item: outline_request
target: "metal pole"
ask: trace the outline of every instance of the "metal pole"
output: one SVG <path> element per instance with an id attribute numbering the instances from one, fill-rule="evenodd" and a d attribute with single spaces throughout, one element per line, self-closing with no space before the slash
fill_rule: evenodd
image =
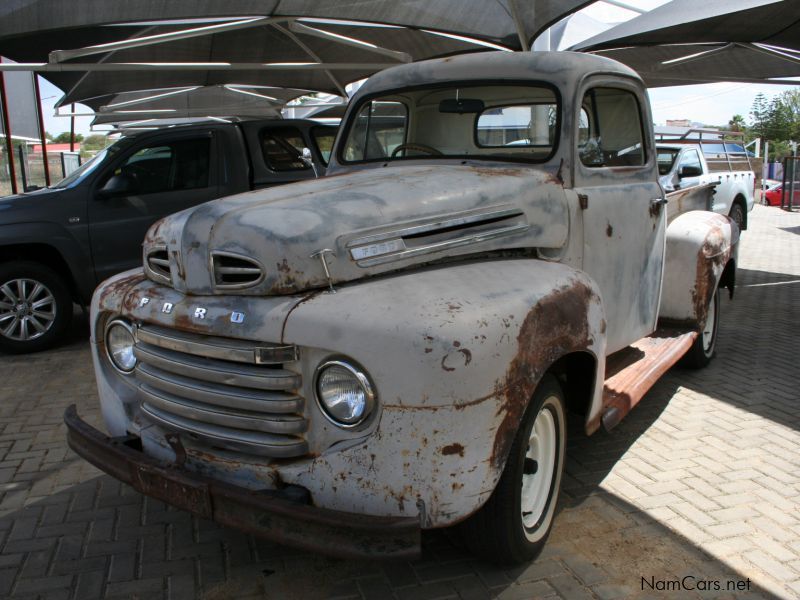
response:
<path id="1" fill-rule="evenodd" d="M 791 179 L 789 183 L 789 187 L 788 210 L 791 212 L 793 209 L 793 199 L 795 187 L 796 172 L 796 168 L 798 159 L 797 154 L 797 142 L 792 142 L 793 155 L 791 158 L 792 170 L 792 174 Z"/>
<path id="2" fill-rule="evenodd" d="M 37 116 L 39 123 L 39 131 L 41 142 L 43 160 L 43 164 L 45 180 L 45 185 L 49 187 L 51 183 L 50 178 L 49 166 L 47 154 L 47 149 L 46 134 L 44 124 L 40 89 L 38 79 L 38 75 L 34 73 L 33 75 L 35 91 L 37 102 L 36 106 L 37 110 Z"/>
<path id="3" fill-rule="evenodd" d="M 12 192 L 14 194 L 18 193 L 12 140 L 11 135 L 11 131 L 7 107 L 7 97 L 5 89 L 4 73 L 0 72 L 0 109 L 0 118 L 2 118 L 6 141 L 7 150 Z"/>
<path id="4" fill-rule="evenodd" d="M 73 115 L 70 119 L 70 152 L 74 152 L 74 148 L 75 134 L 74 135 L 75 127 L 75 118 Z M 75 107 L 74 102 L 71 106 L 71 112 L 74 113 L 75 111 Z"/>
<path id="5" fill-rule="evenodd" d="M 781 209 L 784 209 L 785 205 L 786 191 L 787 180 L 788 168 L 789 162 L 788 157 L 784 157 L 783 162 L 782 176 L 781 193 Z"/>
<path id="6" fill-rule="evenodd" d="M 24 151 L 22 145 L 17 147 L 19 155 L 19 159 L 20 175 L 22 184 L 22 188 L 23 192 L 27 192 L 29 188 L 28 178 L 26 168 L 26 163 Z"/>
<path id="7" fill-rule="evenodd" d="M 761 198 L 762 204 L 766 204 L 766 189 L 767 187 L 766 180 L 769 176 L 769 141 L 765 141 L 762 168 L 762 196 Z"/>

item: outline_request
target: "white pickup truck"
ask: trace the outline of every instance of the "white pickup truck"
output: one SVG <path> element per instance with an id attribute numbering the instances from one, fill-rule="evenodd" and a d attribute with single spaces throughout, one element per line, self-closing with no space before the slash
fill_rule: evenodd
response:
<path id="1" fill-rule="evenodd" d="M 711 209 L 715 212 L 730 216 L 742 230 L 747 228 L 747 216 L 754 206 L 755 175 L 752 170 L 711 170 L 702 144 L 673 144 L 657 143 L 656 148 L 660 183 L 667 193 L 688 188 L 693 186 L 716 183 Z M 720 154 L 722 158 L 714 159 L 715 165 L 729 162 Z"/>
<path id="2" fill-rule="evenodd" d="M 459 56 L 399 66 L 372 76 L 352 98 L 335 143 L 326 178 L 228 197 L 170 216 L 151 227 L 143 245 L 144 268 L 109 278 L 95 293 L 91 310 L 91 344 L 106 434 L 83 422 L 72 405 L 65 414 L 70 446 L 90 462 L 147 495 L 224 524 L 285 543 L 343 556 L 412 556 L 419 553 L 421 530 L 459 525 L 470 547 L 498 562 L 526 561 L 540 553 L 553 523 L 564 467 L 568 414 L 590 434 L 614 427 L 678 359 L 700 368 L 713 359 L 722 288 L 734 289 L 738 228 L 728 216 L 692 209 L 667 219 L 668 200 L 660 187 L 647 90 L 637 73 L 610 59 L 566 52 L 496 53 Z M 711 192 L 706 185 L 682 192 L 678 207 L 692 194 Z"/>

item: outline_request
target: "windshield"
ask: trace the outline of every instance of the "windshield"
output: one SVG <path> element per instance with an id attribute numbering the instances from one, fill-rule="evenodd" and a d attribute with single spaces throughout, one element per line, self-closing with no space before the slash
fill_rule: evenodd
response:
<path id="1" fill-rule="evenodd" d="M 126 137 L 112 145 L 100 151 L 93 157 L 69 175 L 51 187 L 55 189 L 61 189 L 69 187 L 77 183 L 82 180 L 97 168 L 106 158 L 114 155 L 123 147 L 128 143 Z"/>
<path id="2" fill-rule="evenodd" d="M 552 156 L 557 146 L 560 105 L 554 88 L 538 85 L 465 85 L 454 87 L 433 87 L 395 92 L 365 100 L 350 119 L 346 141 L 339 157 L 342 163 L 353 163 L 421 158 L 465 158 L 543 162 Z"/>
<path id="3" fill-rule="evenodd" d="M 674 149 L 657 148 L 657 160 L 659 175 L 665 175 L 669 173 L 680 151 L 679 149 Z"/>

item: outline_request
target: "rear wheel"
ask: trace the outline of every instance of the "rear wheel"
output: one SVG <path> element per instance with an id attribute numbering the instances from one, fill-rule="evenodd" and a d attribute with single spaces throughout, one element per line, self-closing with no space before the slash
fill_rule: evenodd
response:
<path id="1" fill-rule="evenodd" d="M 566 433 L 566 419 L 564 396 L 558 381 L 548 374 L 543 379 L 531 400 L 511 448 L 504 471 L 492 495 L 485 505 L 462 526 L 463 537 L 472 551 L 492 561 L 503 563 L 517 563 L 532 560 L 541 552 L 552 527 L 564 465 Z"/>
<path id="2" fill-rule="evenodd" d="M 745 215 L 744 210 L 740 202 L 735 202 L 732 206 L 730 211 L 729 216 L 736 224 L 740 231 L 744 230 L 745 219 Z"/>
<path id="3" fill-rule="evenodd" d="M 683 359 L 683 364 L 688 367 L 698 369 L 707 366 L 710 362 L 714 355 L 716 344 L 719 323 L 720 305 L 721 295 L 718 287 L 709 304 L 705 325 L 692 346 Z"/>
<path id="4" fill-rule="evenodd" d="M 10 353 L 27 353 L 46 349 L 57 343 L 63 336 L 72 316 L 72 300 L 69 291 L 61 278 L 52 270 L 41 264 L 25 261 L 0 264 L 0 350 Z"/>

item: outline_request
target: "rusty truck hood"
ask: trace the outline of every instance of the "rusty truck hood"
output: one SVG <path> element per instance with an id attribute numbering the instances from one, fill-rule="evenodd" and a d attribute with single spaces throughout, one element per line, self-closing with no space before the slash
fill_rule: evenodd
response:
<path id="1" fill-rule="evenodd" d="M 292 294 L 312 289 L 339 284 L 452 257 L 524 248 L 560 248 L 568 241 L 569 215 L 562 183 L 546 171 L 528 167 L 415 164 L 375 168 L 222 198 L 173 215 L 153 225 L 144 242 L 145 268 L 151 278 L 168 278 L 175 289 L 189 294 L 230 294 L 265 295 Z M 148 258 L 161 258 L 161 266 L 148 271 Z"/>

